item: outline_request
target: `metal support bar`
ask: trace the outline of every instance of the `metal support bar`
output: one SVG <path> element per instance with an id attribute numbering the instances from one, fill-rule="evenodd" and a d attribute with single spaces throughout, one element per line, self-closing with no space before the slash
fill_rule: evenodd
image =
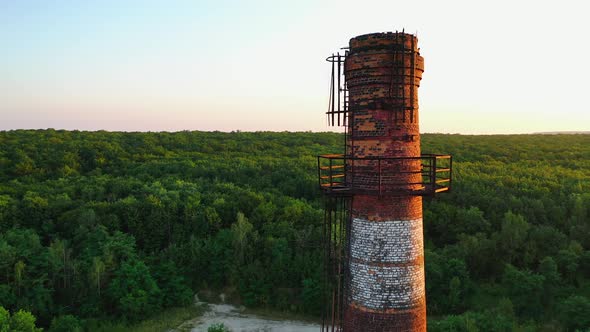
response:
<path id="1" fill-rule="evenodd" d="M 340 122 L 341 100 L 341 57 L 339 53 L 337 55 L 337 68 L 338 66 L 337 73 L 337 90 L 338 100 L 337 104 L 338 116 L 337 114 L 338 120 L 338 126 L 340 126 Z"/>
<path id="2" fill-rule="evenodd" d="M 411 37 L 411 54 L 412 52 L 411 61 L 411 65 L 412 69 L 411 73 L 410 100 L 411 107 L 410 108 L 410 122 L 413 123 L 414 121 L 414 98 L 415 72 L 416 52 L 414 51 L 415 45 L 415 41 L 414 37 Z M 404 78 L 405 76 L 405 68 L 404 69 Z M 405 63 L 404 66 L 405 67 Z"/>
<path id="3" fill-rule="evenodd" d="M 334 114 L 335 108 L 334 110 L 335 104 L 335 99 L 334 101 L 335 96 L 334 91 L 335 90 L 334 83 L 335 83 L 334 80 L 335 69 L 334 68 L 335 64 L 336 63 L 332 62 L 332 66 L 331 83 L 331 110 L 330 108 L 331 116 L 331 125 L 334 125 Z M 331 55 L 334 56 L 334 55 L 335 54 Z"/>

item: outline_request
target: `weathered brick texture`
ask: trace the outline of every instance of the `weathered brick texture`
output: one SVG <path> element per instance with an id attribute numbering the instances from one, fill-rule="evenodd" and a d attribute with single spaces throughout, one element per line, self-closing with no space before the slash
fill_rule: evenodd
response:
<path id="1" fill-rule="evenodd" d="M 368 264 L 359 262 L 353 260 L 350 265 L 351 272 L 350 289 L 351 303 L 363 308 L 376 310 L 403 309 L 411 309 L 420 305 L 424 300 L 424 271 L 421 264 L 417 265 L 401 266 L 378 266 L 377 263 Z"/>
<path id="2" fill-rule="evenodd" d="M 409 310 L 372 311 L 352 305 L 350 305 L 345 312 L 345 319 L 343 327 L 345 331 L 372 332 L 403 332 L 426 331 L 426 316 L 425 305 Z"/>
<path id="3" fill-rule="evenodd" d="M 387 196 L 379 197 L 371 195 L 355 195 L 352 204 L 352 217 L 375 221 L 400 220 L 422 219 L 422 197 L 418 196 Z"/>
<path id="4" fill-rule="evenodd" d="M 348 184 L 358 193 L 352 197 L 351 218 L 349 275 L 347 288 L 349 296 L 343 327 L 345 331 L 426 331 L 426 315 L 424 277 L 422 212 L 422 198 L 418 196 L 402 195 L 379 195 L 391 188 L 413 190 L 421 180 L 420 160 L 405 160 L 391 161 L 359 160 L 349 161 L 347 175 Z M 379 33 L 354 37 L 350 42 L 350 50 L 345 63 L 345 74 L 349 95 L 351 113 L 348 122 L 348 153 L 353 157 L 420 157 L 420 140 L 418 118 L 418 89 L 424 68 L 424 59 L 418 54 L 417 37 L 408 34 L 398 33 Z"/>
<path id="5" fill-rule="evenodd" d="M 351 258 L 356 261 L 363 262 L 378 262 L 386 264 L 398 265 L 402 266 L 409 263 L 414 264 L 420 264 L 423 256 L 423 238 L 422 219 L 385 221 L 370 221 L 365 219 L 353 218 L 351 225 L 351 236 L 350 240 L 351 250 Z"/>

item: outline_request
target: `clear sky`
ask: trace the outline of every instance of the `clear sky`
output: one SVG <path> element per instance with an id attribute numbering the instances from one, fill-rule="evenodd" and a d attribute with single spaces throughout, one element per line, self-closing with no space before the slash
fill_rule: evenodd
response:
<path id="1" fill-rule="evenodd" d="M 452 1 L 346 1 L 295 0 L 291 1 L 167 0 L 158 1 L 92 0 L 0 0 L 0 130 L 31 128 L 144 131 L 215 130 L 329 131 L 324 113 L 327 109 L 330 67 L 323 59 L 346 44 L 351 37 L 364 33 L 401 30 L 418 34 L 421 53 L 425 58 L 426 69 L 420 90 L 421 131 L 452 133 L 524 133 L 541 131 L 590 130 L 589 78 L 590 74 L 590 20 L 583 0 L 538 1 Z"/>

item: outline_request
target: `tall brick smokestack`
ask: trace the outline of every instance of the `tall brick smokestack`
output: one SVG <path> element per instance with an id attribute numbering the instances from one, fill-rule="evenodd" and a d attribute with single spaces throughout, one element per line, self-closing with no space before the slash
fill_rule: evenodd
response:
<path id="1" fill-rule="evenodd" d="M 416 36 L 402 32 L 368 34 L 352 38 L 346 55 L 337 54 L 327 58 L 332 64 L 331 96 L 328 114 L 331 124 L 345 126 L 345 153 L 318 156 L 318 168 L 319 184 L 325 195 L 326 209 L 324 229 L 327 304 L 323 326 L 324 331 L 426 331 L 426 305 L 424 267 L 422 197 L 450 190 L 452 159 L 449 155 L 421 154 L 418 106 L 418 90 L 424 69 L 424 60 L 420 55 Z"/>
<path id="2" fill-rule="evenodd" d="M 354 195 L 352 200 L 351 219 L 349 277 L 349 302 L 344 315 L 344 330 L 349 331 L 426 331 L 426 308 L 423 245 L 422 197 L 407 194 L 421 185 L 420 138 L 418 118 L 418 89 L 424 68 L 424 59 L 418 54 L 417 37 L 403 33 L 376 33 L 356 37 L 350 40 L 349 52 L 344 65 L 344 73 L 349 92 L 350 114 L 348 123 L 347 154 L 358 159 L 355 163 L 353 189 L 369 189 L 366 193 Z M 381 191 L 394 191 L 399 192 L 380 196 L 369 190 L 381 185 Z M 358 162 L 369 157 L 383 158 L 380 165 L 372 161 Z M 374 175 L 380 173 L 389 175 L 378 177 Z M 411 157 L 416 159 L 387 159 Z"/>

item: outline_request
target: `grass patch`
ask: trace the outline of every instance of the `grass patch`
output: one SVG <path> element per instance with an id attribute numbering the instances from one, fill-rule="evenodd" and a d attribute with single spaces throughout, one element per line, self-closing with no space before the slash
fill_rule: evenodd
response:
<path id="1" fill-rule="evenodd" d="M 286 320 L 302 321 L 312 323 L 321 323 L 321 318 L 316 316 L 299 313 L 288 312 L 282 311 L 266 308 L 246 308 L 240 313 L 246 314 L 255 315 L 259 317 L 267 319 Z"/>
<path id="2" fill-rule="evenodd" d="M 186 307 L 168 308 L 149 318 L 138 323 L 128 324 L 120 322 L 116 322 L 96 320 L 88 321 L 86 328 L 87 331 L 107 332 L 160 332 L 167 331 L 171 329 L 175 329 L 180 326 L 183 322 L 193 319 L 203 314 L 206 310 L 206 306 L 201 306 L 191 305 Z M 189 329 L 180 328 L 176 331 L 188 331 Z"/>

